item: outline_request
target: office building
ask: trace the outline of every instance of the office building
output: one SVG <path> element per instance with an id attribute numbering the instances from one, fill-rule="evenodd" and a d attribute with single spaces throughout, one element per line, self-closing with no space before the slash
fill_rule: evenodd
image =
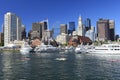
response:
<path id="1" fill-rule="evenodd" d="M 104 41 L 109 40 L 114 41 L 115 37 L 115 33 L 114 29 L 115 23 L 114 25 L 114 20 L 104 19 L 99 19 L 99 21 L 97 23 L 97 28 L 98 40 L 100 41 Z"/>
<path id="2" fill-rule="evenodd" d="M 62 44 L 67 44 L 67 43 L 69 39 L 69 38 L 68 34 L 63 33 L 59 35 L 56 37 L 56 39 L 57 43 Z"/>
<path id="3" fill-rule="evenodd" d="M 51 30 L 45 30 L 43 36 L 42 40 L 47 41 L 49 41 L 47 40 L 53 37 L 53 31 Z"/>
<path id="4" fill-rule="evenodd" d="M 85 31 L 89 31 L 87 30 L 91 29 L 91 21 L 88 17 L 85 21 Z"/>
<path id="5" fill-rule="evenodd" d="M 21 40 L 21 20 L 16 14 L 9 12 L 5 14 L 4 17 L 4 46 L 8 46 L 7 45 L 15 40 Z"/>
<path id="6" fill-rule="evenodd" d="M 62 34 L 63 33 L 67 34 L 67 24 L 61 24 L 60 27 L 60 33 Z"/>
<path id="7" fill-rule="evenodd" d="M 33 23 L 32 26 L 31 39 L 35 38 L 33 37 L 37 37 L 41 39 L 42 39 L 43 35 L 44 35 L 44 31 L 47 30 L 47 25 L 48 27 L 47 22 L 35 22 L 37 23 Z M 34 34 L 39 34 L 35 36 Z M 39 36 L 38 37 L 38 35 L 39 35 Z"/>
<path id="8" fill-rule="evenodd" d="M 26 39 L 26 29 L 24 25 L 22 25 L 21 30 L 22 41 L 24 39 Z"/>
<path id="9" fill-rule="evenodd" d="M 98 40 L 101 41 L 105 41 L 110 39 L 109 36 L 109 20 L 106 19 L 102 20 L 104 19 L 99 19 L 99 21 L 97 21 L 97 28 Z"/>
<path id="10" fill-rule="evenodd" d="M 109 24 L 110 36 L 110 40 L 113 41 L 115 40 L 115 21 L 113 20 L 109 20 Z"/>
<path id="11" fill-rule="evenodd" d="M 75 22 L 69 22 L 68 26 L 69 26 L 68 30 L 68 34 L 72 34 L 73 32 L 74 30 L 75 32 Z"/>
<path id="12" fill-rule="evenodd" d="M 77 30 L 78 36 L 84 36 L 85 35 L 85 31 L 82 21 L 82 17 L 80 16 L 78 20 L 78 29 Z"/>

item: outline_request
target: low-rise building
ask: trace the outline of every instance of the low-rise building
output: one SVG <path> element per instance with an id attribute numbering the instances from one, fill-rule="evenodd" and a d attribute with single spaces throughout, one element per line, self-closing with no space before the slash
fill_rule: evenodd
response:
<path id="1" fill-rule="evenodd" d="M 39 41 L 41 40 L 37 38 L 31 41 L 33 42 L 31 43 L 32 47 L 38 47 L 36 46 L 41 45 L 42 41 Z"/>
<path id="2" fill-rule="evenodd" d="M 90 44 L 92 44 L 92 42 L 88 37 L 82 36 L 75 36 L 71 37 L 68 43 L 69 46 L 76 46 L 81 44 L 85 45 Z"/>
<path id="3" fill-rule="evenodd" d="M 68 34 L 62 33 L 63 34 L 59 35 L 56 37 L 56 41 L 60 44 L 67 44 L 67 43 L 69 39 L 69 38 Z"/>

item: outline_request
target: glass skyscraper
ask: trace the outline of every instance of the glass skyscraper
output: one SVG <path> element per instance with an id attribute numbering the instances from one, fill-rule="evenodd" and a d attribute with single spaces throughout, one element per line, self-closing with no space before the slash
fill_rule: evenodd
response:
<path id="1" fill-rule="evenodd" d="M 21 40 L 21 19 L 13 13 L 9 12 L 5 14 L 4 17 L 4 46 L 6 46 L 11 42 L 15 40 Z"/>
<path id="2" fill-rule="evenodd" d="M 69 22 L 68 26 L 69 24 L 68 34 L 72 34 L 73 31 L 75 31 L 75 22 Z"/>

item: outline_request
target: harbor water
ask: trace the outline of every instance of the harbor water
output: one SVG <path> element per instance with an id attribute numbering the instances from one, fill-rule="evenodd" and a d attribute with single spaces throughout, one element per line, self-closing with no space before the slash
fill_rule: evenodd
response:
<path id="1" fill-rule="evenodd" d="M 104 55 L 88 54 L 84 54 L 66 53 L 32 53 L 24 55 L 23 55 L 18 52 L 1 52 L 0 55 L 0 80 L 120 80 L 120 55 Z"/>

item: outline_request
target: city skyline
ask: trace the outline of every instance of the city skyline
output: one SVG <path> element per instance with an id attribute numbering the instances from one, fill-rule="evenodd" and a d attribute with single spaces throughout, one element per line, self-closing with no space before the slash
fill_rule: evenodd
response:
<path id="1" fill-rule="evenodd" d="M 53 26 L 57 25 L 57 27 L 60 27 L 59 23 L 60 24 L 65 24 L 71 21 L 73 21 L 75 22 L 76 30 L 78 26 L 78 19 L 80 15 L 81 15 L 83 19 L 90 18 L 91 20 L 92 26 L 95 26 L 96 28 L 96 22 L 100 19 L 98 18 L 109 19 L 115 20 L 115 32 L 120 35 L 120 29 L 119 31 L 120 21 L 120 16 L 119 7 L 120 7 L 119 3 L 120 1 L 118 0 L 99 0 L 70 0 L 72 1 L 66 0 L 53 0 L 49 1 L 43 0 L 35 1 L 31 0 L 27 1 L 23 0 L 18 1 L 14 0 L 9 1 L 7 0 L 1 0 L 0 3 L 1 7 L 0 8 L 0 26 L 1 24 L 1 27 L 4 22 L 4 14 L 8 13 L 6 12 L 11 12 L 16 14 L 17 15 L 21 18 L 22 22 L 26 27 L 27 32 L 32 29 L 32 23 L 35 22 L 40 22 L 40 21 L 48 19 L 49 21 L 50 30 Z M 2 26 L 0 29 L 2 32 Z"/>

